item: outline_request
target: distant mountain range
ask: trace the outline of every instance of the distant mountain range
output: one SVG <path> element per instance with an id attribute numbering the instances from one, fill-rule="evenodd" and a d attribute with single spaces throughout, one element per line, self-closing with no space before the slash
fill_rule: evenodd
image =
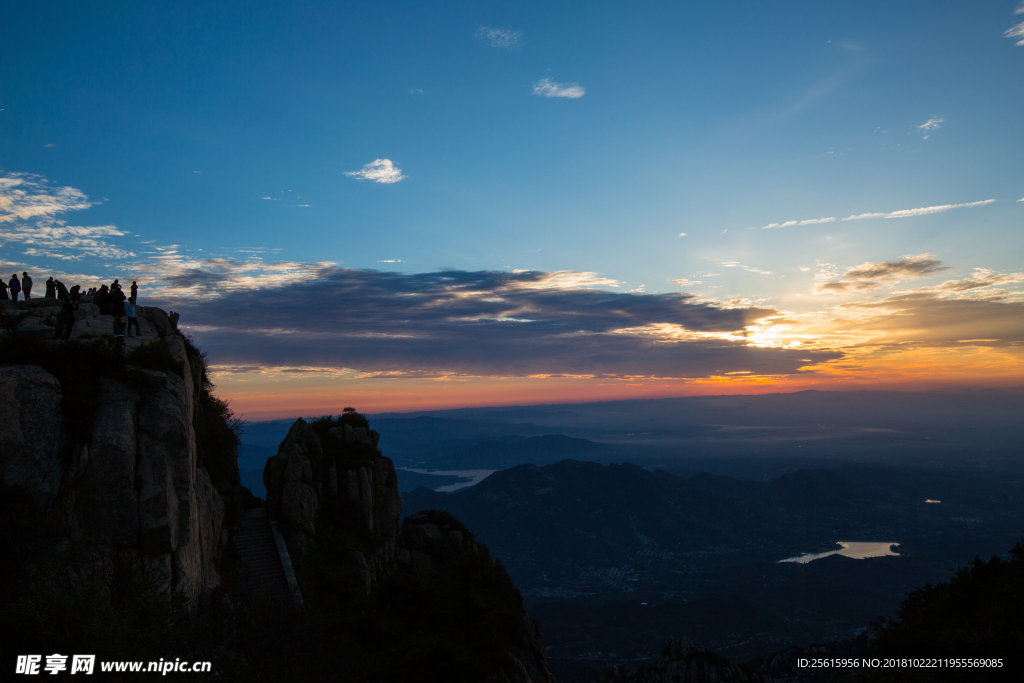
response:
<path id="1" fill-rule="evenodd" d="M 565 461 L 544 467 L 524 465 L 496 473 L 475 486 L 448 495 L 422 488 L 403 494 L 405 514 L 424 509 L 445 509 L 464 521 L 508 568 L 547 637 L 555 676 L 569 681 L 566 666 L 589 662 L 597 666 L 655 654 L 670 636 L 686 635 L 731 658 L 743 659 L 799 643 L 848 638 L 879 614 L 893 614 L 906 592 L 922 584 L 947 579 L 952 568 L 976 556 L 1005 551 L 1024 527 L 1021 482 L 964 473 L 849 467 L 836 470 L 801 470 L 764 483 L 705 474 L 683 477 L 634 465 Z M 836 555 L 804 564 L 778 562 L 799 554 L 838 549 L 837 541 L 895 542 L 898 556 L 858 560 Z"/>

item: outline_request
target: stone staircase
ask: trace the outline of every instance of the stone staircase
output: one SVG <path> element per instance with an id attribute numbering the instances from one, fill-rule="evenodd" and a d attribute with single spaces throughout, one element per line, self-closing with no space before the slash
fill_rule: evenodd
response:
<path id="1" fill-rule="evenodd" d="M 239 554 L 241 562 L 249 569 L 248 588 L 250 593 L 271 596 L 288 596 L 290 592 L 275 540 L 265 508 L 254 508 L 247 513 L 235 538 L 235 546 Z"/>

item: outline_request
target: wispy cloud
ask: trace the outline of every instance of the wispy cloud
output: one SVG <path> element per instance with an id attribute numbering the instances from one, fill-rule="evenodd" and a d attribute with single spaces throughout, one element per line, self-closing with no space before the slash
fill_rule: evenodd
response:
<path id="1" fill-rule="evenodd" d="M 479 39 L 489 43 L 492 47 L 499 48 L 510 48 L 520 45 L 522 40 L 522 31 L 517 31 L 479 26 L 474 35 Z"/>
<path id="2" fill-rule="evenodd" d="M 704 283 L 701 281 L 692 280 L 685 278 L 680 278 L 669 281 L 681 287 L 699 285 Z"/>
<path id="3" fill-rule="evenodd" d="M 533 84 L 533 94 L 551 98 L 564 98 L 575 99 L 582 98 L 585 94 L 585 88 L 578 84 L 573 83 L 565 84 L 555 83 L 549 78 L 545 78 Z"/>
<path id="4" fill-rule="evenodd" d="M 745 271 L 767 276 L 772 275 L 772 272 L 763 270 L 750 266 L 743 265 L 733 260 L 728 260 L 720 263 L 719 265 L 723 267 L 734 268 L 739 268 Z"/>
<path id="5" fill-rule="evenodd" d="M 89 200 L 85 194 L 76 188 L 68 187 L 52 187 L 46 179 L 37 175 L 21 173 L 14 173 L 0 177 L 0 223 L 7 223 L 19 220 L 28 220 L 36 218 L 50 218 L 62 212 L 87 209 L 97 203 Z"/>
<path id="6" fill-rule="evenodd" d="M 837 280 L 830 279 L 836 275 L 835 267 L 830 264 L 819 264 L 819 270 L 816 276 L 817 282 L 813 290 L 813 294 L 834 294 L 871 291 L 902 280 L 920 278 L 951 270 L 930 254 L 907 255 L 900 259 L 880 262 L 867 262 L 849 269 Z"/>
<path id="7" fill-rule="evenodd" d="M 1024 272 L 1010 273 L 998 273 L 988 268 L 975 268 L 971 277 L 955 280 L 948 280 L 938 285 L 910 290 L 914 293 L 933 293 L 947 295 L 954 295 L 972 292 L 976 290 L 985 289 L 1024 282 Z"/>
<path id="8" fill-rule="evenodd" d="M 677 237 L 683 237 L 687 236 L 688 233 L 684 232 L 682 232 L 678 234 Z"/>
<path id="9" fill-rule="evenodd" d="M 961 208 L 969 208 L 986 205 L 996 202 L 995 198 L 985 200 L 967 203 L 941 205 L 888 212 L 856 214 L 843 219 L 844 221 L 886 218 L 899 218 L 919 216 L 938 213 Z"/>
<path id="10" fill-rule="evenodd" d="M 819 224 L 834 222 L 837 219 L 834 217 L 825 217 L 827 218 L 810 219 L 798 221 L 792 220 L 781 223 L 771 223 L 762 227 L 762 229 L 772 229 L 806 225 Z"/>
<path id="11" fill-rule="evenodd" d="M 18 225 L 0 234 L 0 248 L 8 243 L 19 243 L 28 246 L 24 253 L 30 256 L 55 258 L 63 260 L 79 260 L 85 257 L 93 257 L 122 259 L 135 256 L 135 253 L 112 244 L 108 238 L 124 236 L 128 234 L 114 226 L 68 226 L 62 221 L 38 221 L 34 226 Z"/>
<path id="12" fill-rule="evenodd" d="M 1022 22 L 1013 26 L 1004 33 L 1005 36 L 1012 39 L 1017 39 L 1016 46 L 1024 46 L 1024 22 Z M 1024 2 L 1014 11 L 1014 15 L 1024 13 Z"/>
<path id="13" fill-rule="evenodd" d="M 345 175 L 357 178 L 363 180 L 370 180 L 374 182 L 385 184 L 391 184 L 399 182 L 407 177 L 402 172 L 390 159 L 376 159 L 372 162 L 367 164 L 358 171 L 353 171 L 345 172 Z"/>
<path id="14" fill-rule="evenodd" d="M 929 131 L 934 130 L 939 128 L 944 121 L 944 119 L 940 117 L 932 117 L 927 121 L 923 124 L 918 125 L 918 128 L 925 131 Z"/>

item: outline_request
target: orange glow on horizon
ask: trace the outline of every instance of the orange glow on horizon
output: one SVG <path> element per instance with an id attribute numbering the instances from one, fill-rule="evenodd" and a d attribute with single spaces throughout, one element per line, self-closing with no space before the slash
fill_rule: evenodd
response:
<path id="1" fill-rule="evenodd" d="M 1024 386 L 1024 371 L 1008 375 L 953 373 L 942 378 L 920 366 L 899 372 L 883 368 L 853 372 L 845 369 L 778 377 L 746 376 L 724 376 L 699 379 L 624 379 L 565 377 L 524 378 L 345 378 L 298 376 L 222 375 L 215 378 L 217 394 L 230 401 L 232 410 L 244 419 L 261 420 L 340 413 L 345 406 L 353 406 L 364 413 L 405 412 L 475 407 L 575 403 L 634 399 L 749 394 L 787 393 L 807 390 L 838 391 L 876 390 L 926 390 L 993 387 L 1007 388 Z"/>

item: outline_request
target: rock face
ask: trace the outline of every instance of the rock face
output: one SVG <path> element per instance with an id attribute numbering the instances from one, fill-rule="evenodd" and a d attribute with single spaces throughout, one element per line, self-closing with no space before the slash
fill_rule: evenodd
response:
<path id="1" fill-rule="evenodd" d="M 358 566 L 368 591 L 393 569 L 402 503 L 393 462 L 377 450 L 378 432 L 345 424 L 331 427 L 321 436 L 301 417 L 294 423 L 275 456 L 268 459 L 264 469 L 264 481 L 267 493 L 267 507 L 272 519 L 276 520 L 289 545 L 301 554 L 309 548 L 315 534 L 318 510 L 325 505 L 339 509 L 351 530 L 367 542 L 368 552 L 352 551 L 349 559 Z"/>
<path id="2" fill-rule="evenodd" d="M 407 517 L 402 526 L 396 558 L 399 571 L 409 572 L 422 584 L 428 585 L 449 575 L 458 566 L 464 574 L 468 568 L 470 581 L 495 582 L 503 578 L 512 586 L 499 562 L 491 556 L 485 546 L 477 542 L 461 523 L 445 513 L 434 511 L 423 511 Z M 548 669 L 545 643 L 536 622 L 523 608 L 517 630 L 520 637 L 507 643 L 503 653 L 502 667 L 487 680 L 497 683 L 554 683 L 555 679 Z"/>
<path id="3" fill-rule="evenodd" d="M 113 582 L 113 576 L 126 570 L 143 574 L 156 592 L 166 595 L 179 594 L 194 607 L 204 587 L 216 586 L 230 525 L 238 515 L 225 505 L 224 498 L 239 499 L 229 482 L 218 492 L 203 466 L 198 466 L 193 417 L 197 399 L 196 358 L 189 359 L 184 341 L 172 326 L 156 327 L 148 320 L 145 341 L 164 346 L 183 373 L 137 370 L 135 376 L 145 380 L 145 392 L 104 376 L 100 380 L 96 414 L 87 434 L 70 429 L 67 410 L 82 410 L 77 406 L 62 406 L 65 390 L 58 378 L 37 365 L 0 365 L 0 475 L 5 486 L 28 494 L 34 509 L 25 512 L 39 517 L 49 537 L 41 541 L 49 566 L 67 567 L 67 580 Z M 30 302 L 29 317 L 52 323 L 50 308 Z M 91 303 L 81 305 L 82 323 L 101 320 Z M 160 309 L 144 309 L 150 318 L 167 320 Z M 88 325 L 76 323 L 75 332 L 94 329 Z"/>
<path id="4" fill-rule="evenodd" d="M 672 638 L 663 650 L 663 661 L 659 664 L 644 666 L 631 670 L 627 670 L 620 666 L 607 669 L 601 677 L 598 683 L 717 683 L 721 682 L 750 683 L 769 683 L 773 680 L 760 673 L 730 661 L 684 638 L 680 639 Z"/>
<path id="5" fill-rule="evenodd" d="M 426 511 L 409 516 L 398 529 L 403 507 L 393 463 L 377 449 L 379 434 L 367 428 L 319 420 L 312 424 L 300 419 L 293 424 L 276 455 L 268 460 L 264 469 L 268 511 L 283 532 L 291 549 L 301 555 L 315 548 L 318 524 L 326 523 L 324 516 L 360 541 L 361 548 L 347 550 L 344 563 L 361 582 L 368 596 L 375 590 L 389 591 L 389 579 L 445 600 L 477 595 L 483 603 L 498 601 L 507 608 L 499 625 L 486 622 L 487 614 L 463 614 L 467 621 L 481 620 L 480 629 L 496 626 L 504 632 L 517 634 L 497 644 L 498 662 L 485 680 L 495 683 L 555 683 L 548 666 L 544 642 L 536 622 L 530 617 L 505 570 L 458 520 L 444 512 Z"/>

